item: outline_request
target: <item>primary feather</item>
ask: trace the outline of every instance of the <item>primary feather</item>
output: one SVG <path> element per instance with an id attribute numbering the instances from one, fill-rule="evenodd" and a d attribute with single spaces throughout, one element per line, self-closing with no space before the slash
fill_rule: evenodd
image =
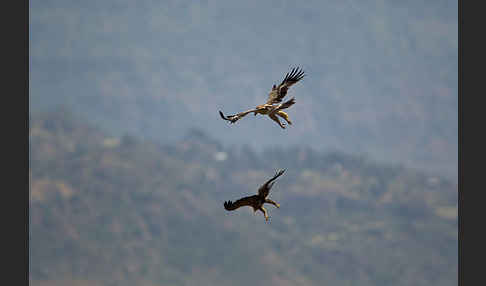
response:
<path id="1" fill-rule="evenodd" d="M 258 196 L 254 195 L 255 196 L 250 196 L 239 199 L 237 201 L 233 202 L 231 200 L 227 201 L 224 202 L 224 208 L 229 211 L 235 210 L 243 206 L 251 206 L 256 204 L 258 199 Z"/>
<path id="2" fill-rule="evenodd" d="M 286 75 L 282 82 L 277 86 L 274 85 L 268 96 L 267 104 L 271 104 L 280 103 L 282 100 L 286 95 L 289 87 L 290 87 L 302 79 L 305 75 L 303 69 L 299 70 L 299 67 L 292 69 L 292 71 L 286 74 Z"/>

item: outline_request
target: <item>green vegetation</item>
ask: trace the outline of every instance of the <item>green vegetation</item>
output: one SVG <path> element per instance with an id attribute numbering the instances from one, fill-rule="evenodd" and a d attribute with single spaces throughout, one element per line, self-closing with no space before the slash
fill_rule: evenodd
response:
<path id="1" fill-rule="evenodd" d="M 323 153 L 306 148 L 292 147 L 267 149 L 264 153 L 253 151 L 250 147 L 228 148 L 195 129 L 176 145 L 163 146 L 128 136 L 116 138 L 90 126 L 66 111 L 31 115 L 29 134 L 30 150 L 30 194 L 29 275 L 31 285 L 371 285 L 457 285 L 457 185 L 439 177 L 435 177 L 398 166 L 379 164 L 368 159 L 335 152 Z M 254 215 L 249 208 L 227 213 L 223 208 L 223 201 L 253 193 L 278 168 L 286 168 L 287 172 L 276 182 L 270 197 L 281 204 L 280 210 L 269 206 L 270 222 L 266 223 L 261 214 Z"/>

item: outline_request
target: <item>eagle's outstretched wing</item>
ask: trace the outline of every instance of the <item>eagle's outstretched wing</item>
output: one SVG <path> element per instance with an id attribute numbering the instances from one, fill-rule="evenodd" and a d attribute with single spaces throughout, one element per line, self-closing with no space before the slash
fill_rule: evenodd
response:
<path id="1" fill-rule="evenodd" d="M 252 206 L 257 204 L 256 200 L 258 199 L 257 196 L 247 196 L 249 197 L 244 197 L 234 202 L 230 201 L 232 200 L 226 201 L 224 203 L 224 208 L 229 211 L 235 210 L 243 206 Z"/>
<path id="2" fill-rule="evenodd" d="M 269 192 L 272 187 L 274 183 L 273 181 L 275 180 L 285 172 L 285 169 L 280 169 L 282 170 L 277 171 L 275 175 L 269 180 L 262 185 L 258 190 L 258 194 L 259 196 L 263 196 L 264 198 L 268 196 Z"/>
<path id="3" fill-rule="evenodd" d="M 273 104 L 281 102 L 287 93 L 288 88 L 299 81 L 300 80 L 305 76 L 304 71 L 298 67 L 292 69 L 291 72 L 287 73 L 283 81 L 277 86 L 273 86 L 268 98 L 267 104 Z"/>
<path id="4" fill-rule="evenodd" d="M 260 109 L 253 109 L 242 112 L 232 115 L 225 116 L 220 110 L 219 113 L 222 119 L 230 121 L 230 123 L 234 123 L 241 118 L 252 112 L 259 110 Z"/>

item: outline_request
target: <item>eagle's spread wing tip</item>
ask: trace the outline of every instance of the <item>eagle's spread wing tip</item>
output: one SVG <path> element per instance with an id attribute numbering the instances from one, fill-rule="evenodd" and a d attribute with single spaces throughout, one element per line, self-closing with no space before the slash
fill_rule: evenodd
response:
<path id="1" fill-rule="evenodd" d="M 229 211 L 232 210 L 233 204 L 233 203 L 230 199 L 229 201 L 225 201 L 224 204 L 224 208 Z"/>
<path id="2" fill-rule="evenodd" d="M 219 113 L 222 119 L 228 120 L 227 119 L 222 112 L 223 111 L 219 111 Z"/>
<path id="3" fill-rule="evenodd" d="M 303 70 L 303 69 L 297 66 L 291 69 L 291 71 L 287 73 L 281 83 L 277 87 L 273 87 L 269 95 L 267 102 L 269 104 L 273 104 L 281 102 L 287 93 L 287 90 L 293 85 L 298 82 L 306 75 Z"/>
<path id="4" fill-rule="evenodd" d="M 239 119 L 238 116 L 232 115 L 226 116 L 221 112 L 223 111 L 219 111 L 219 113 L 222 119 L 225 120 L 229 121 L 230 123 L 234 123 Z"/>
<path id="5" fill-rule="evenodd" d="M 277 176 L 276 174 L 277 177 L 282 175 L 286 170 L 287 169 L 281 169 L 277 171 Z"/>

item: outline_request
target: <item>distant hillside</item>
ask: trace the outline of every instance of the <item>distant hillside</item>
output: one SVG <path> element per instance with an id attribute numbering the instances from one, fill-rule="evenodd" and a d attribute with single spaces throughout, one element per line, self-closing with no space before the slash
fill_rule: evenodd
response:
<path id="1" fill-rule="evenodd" d="M 30 162 L 29 278 L 32 285 L 321 285 L 457 285 L 457 185 L 439 177 L 425 175 L 402 167 L 377 164 L 366 158 L 337 153 L 323 153 L 304 148 L 268 148 L 264 154 L 248 147 L 230 148 L 195 129 L 177 144 L 163 146 L 129 136 L 117 137 L 103 133 L 65 111 L 31 115 L 29 128 Z M 259 185 L 273 174 L 276 168 L 286 168 L 287 172 L 276 182 L 270 197 L 281 204 L 280 210 L 269 206 L 270 222 L 266 223 L 260 213 L 255 216 L 249 208 L 227 213 L 223 208 L 223 201 L 255 193 Z"/>
<path id="2" fill-rule="evenodd" d="M 126 132 L 141 138 L 152 139 L 165 143 L 174 143 L 194 126 L 227 144 L 247 143 L 254 148 L 272 147 L 277 142 L 284 147 L 307 145 L 320 151 L 336 149 L 350 153 L 363 153 L 386 162 L 399 162 L 457 179 L 458 151 L 458 22 L 457 1 L 391 1 L 369 0 L 324 1 L 308 0 L 305 4 L 297 1 L 151 1 L 141 0 L 134 2 L 120 0 L 104 1 L 86 0 L 82 2 L 70 0 L 29 1 L 29 102 L 31 111 L 63 104 L 120 136 Z M 293 65 L 300 65 L 307 73 L 305 79 L 290 90 L 288 95 L 296 97 L 296 104 L 288 112 L 295 125 L 283 131 L 267 118 L 249 117 L 237 123 L 238 128 L 230 127 L 218 117 L 218 109 L 230 114 L 251 108 L 265 101 L 272 84 L 280 82 Z"/>

